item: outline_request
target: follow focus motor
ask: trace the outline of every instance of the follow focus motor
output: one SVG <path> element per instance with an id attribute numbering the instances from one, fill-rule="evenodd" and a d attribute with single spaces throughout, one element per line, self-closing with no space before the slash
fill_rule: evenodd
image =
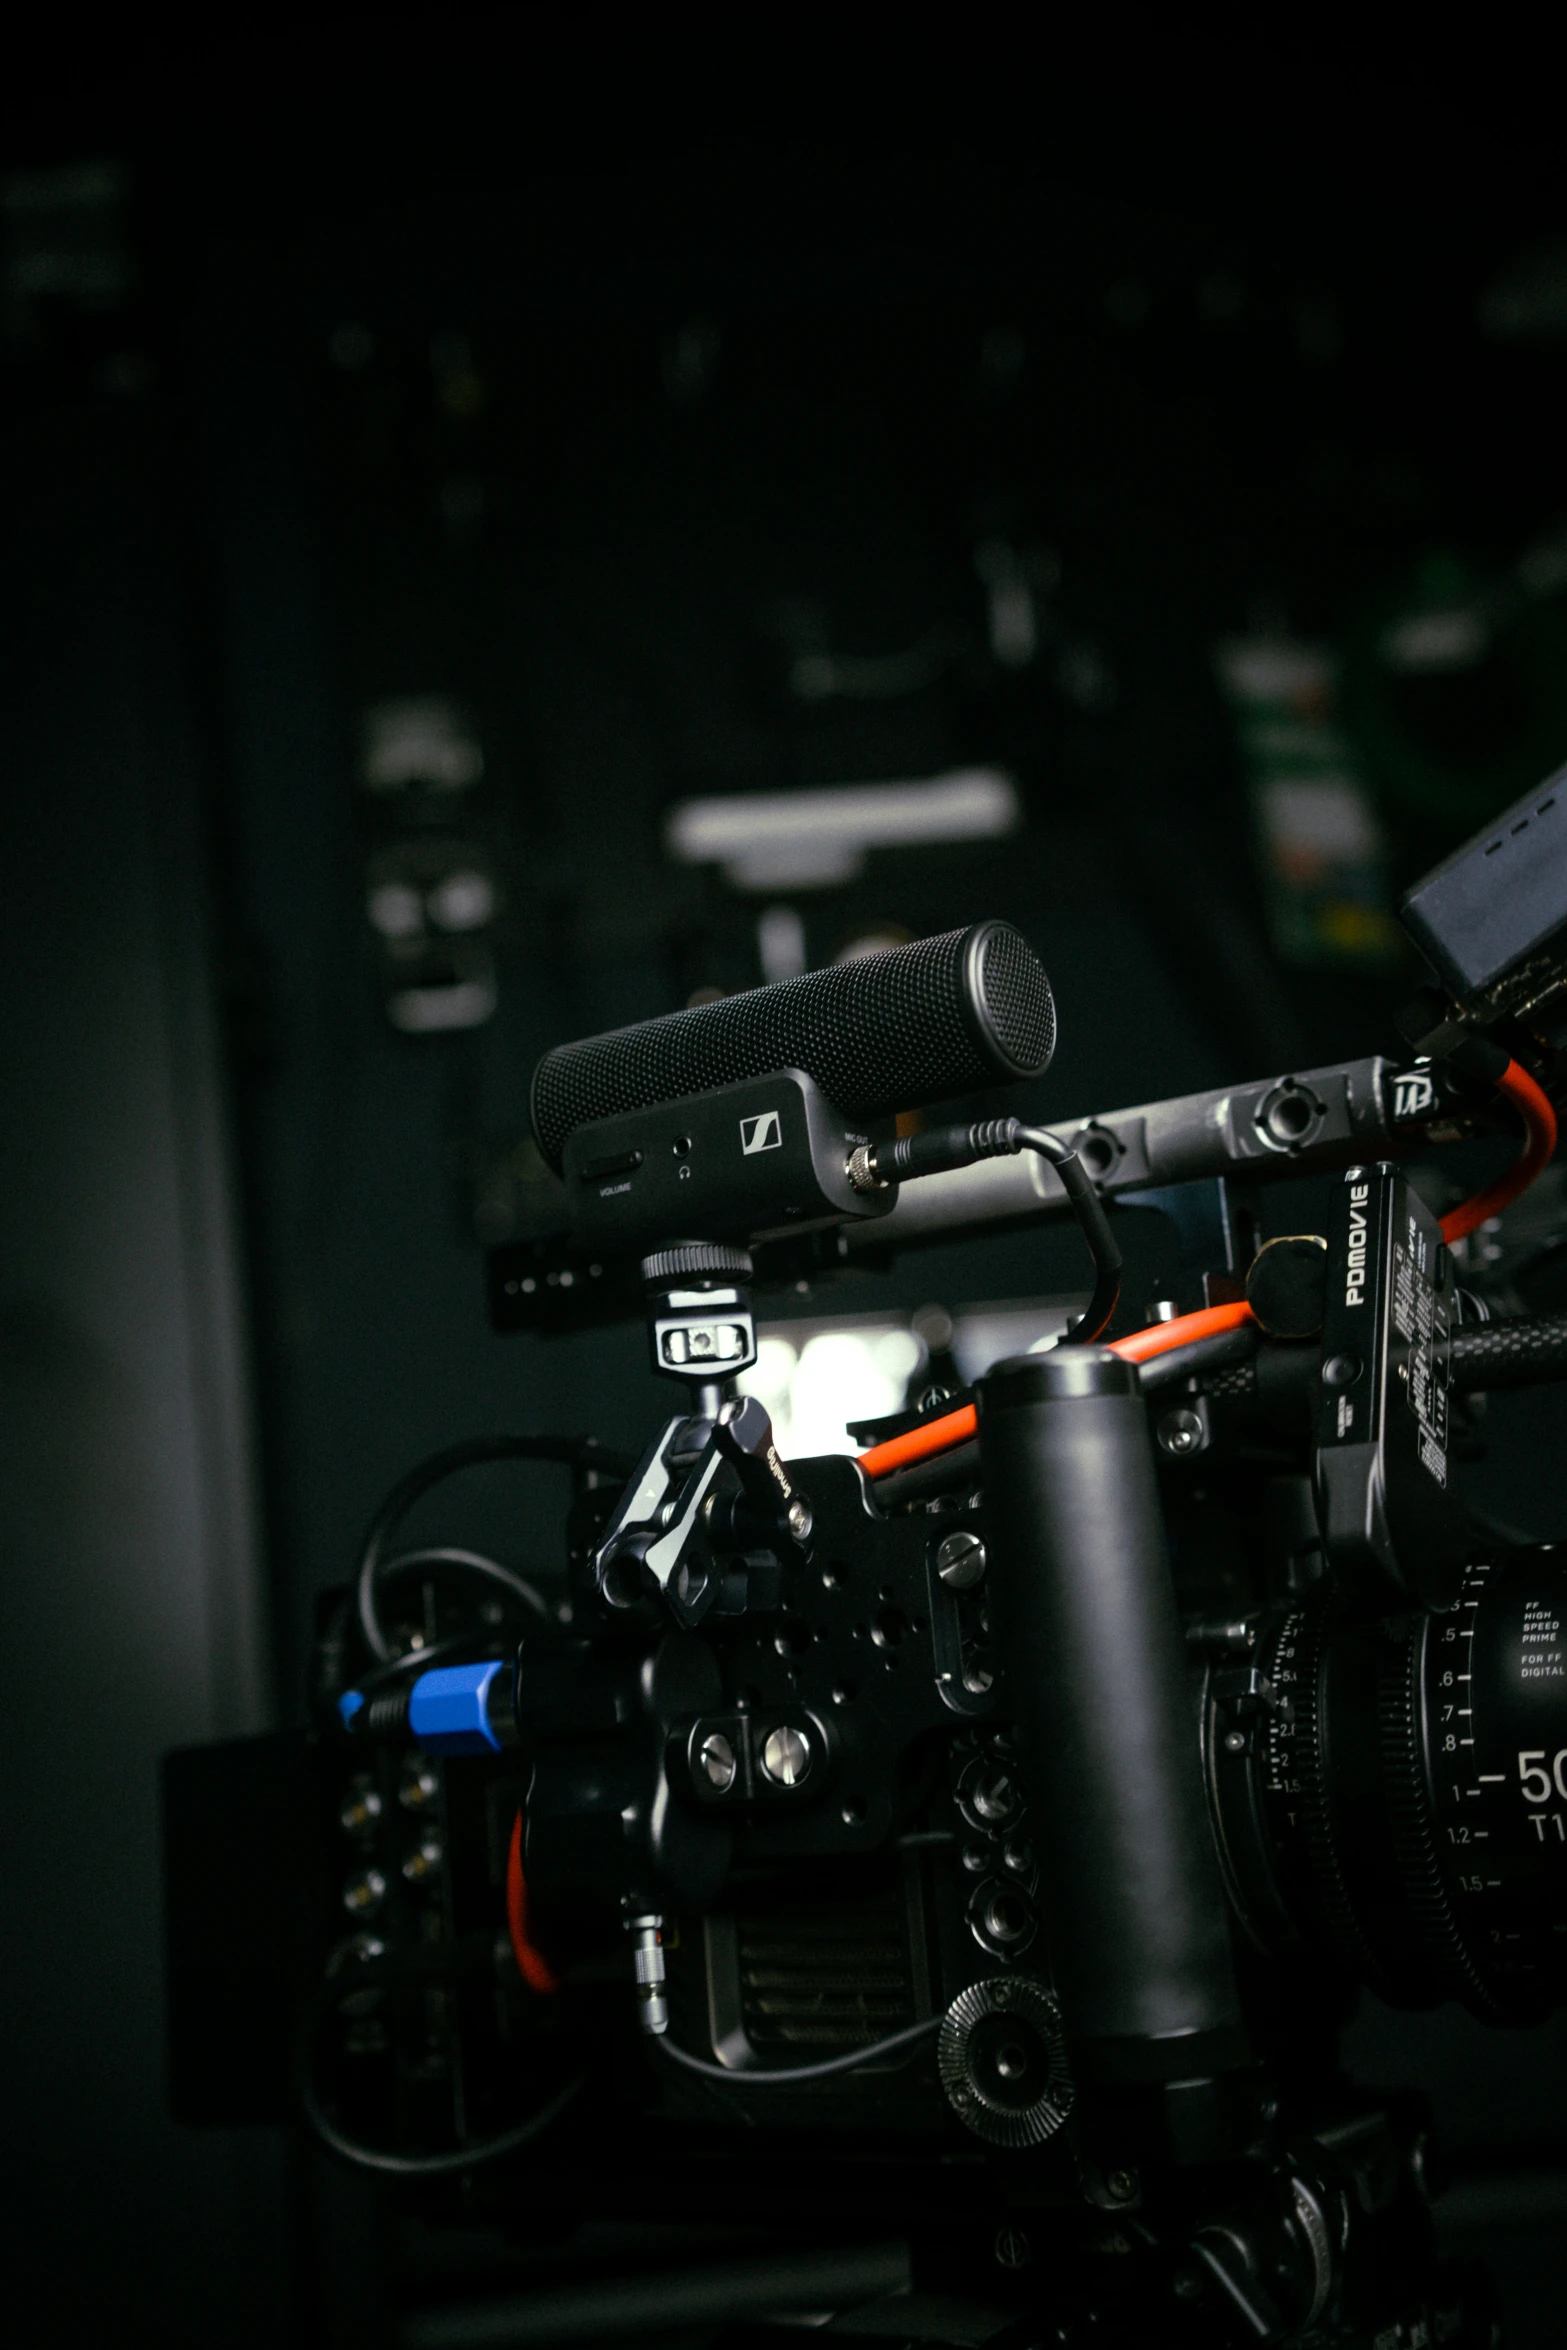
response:
<path id="1" fill-rule="evenodd" d="M 995 921 L 556 1050 L 534 1075 L 533 1129 L 563 1184 L 569 1230 L 495 1257 L 497 1318 L 551 1332 L 614 1318 L 640 1290 L 654 1366 L 684 1393 L 640 1462 L 584 1439 L 498 1438 L 456 1448 L 407 1478 L 374 1522 L 354 1586 L 324 1608 L 308 1731 L 171 1757 L 166 1784 L 176 2105 L 191 2120 L 261 2119 L 294 2098 L 328 2148 L 473 2215 L 587 2210 L 910 2238 L 917 2286 L 904 2332 L 946 2338 L 916 2303 L 932 2290 L 1032 2342 L 1407 2344 L 1491 2339 L 1475 2288 L 1434 2258 L 1419 2101 L 1356 2089 L 1336 2057 L 1357 1984 L 1406 2007 L 1456 2000 L 1498 2026 L 1540 2020 L 1567 1996 L 1567 1563 L 1470 1513 L 1458 1473 L 1481 1390 L 1567 1376 L 1567 1319 L 1493 1319 L 1470 1243 L 1550 1159 L 1567 1002 L 1567 775 L 1430 875 L 1404 913 L 1439 982 L 1410 1011 L 1410 1051 L 1056 1126 L 897 1116 L 1043 1074 L 1056 1041 L 1050 984 L 1023 937 Z M 1092 1295 L 1061 1339 L 854 1431 L 860 1452 L 784 1462 L 745 1374 L 757 1360 L 753 1288 L 819 1282 L 935 1236 L 1075 1217 L 1093 1265 Z M 511 1457 L 568 1467 L 567 1582 L 542 1588 L 476 1551 L 396 1545 L 413 1506 L 460 1468 Z M 1207 1302 L 1119 1337 L 1116 1202 L 1155 1200 L 1193 1240 Z M 1523 1155 L 1485 1190 L 1438 1218 L 1408 1162 L 1522 1120 Z M 1271 1175 L 1321 1175 L 1326 1229 L 1232 1252 L 1240 1205 Z"/>

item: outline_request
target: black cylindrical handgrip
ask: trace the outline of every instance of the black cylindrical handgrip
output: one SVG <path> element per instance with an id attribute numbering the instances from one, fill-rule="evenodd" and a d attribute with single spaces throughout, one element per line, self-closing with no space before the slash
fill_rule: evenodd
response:
<path id="1" fill-rule="evenodd" d="M 1048 1933 L 1067 2025 L 1085 2082 L 1148 2084 L 1215 2074 L 1245 2061 L 1226 1905 L 1202 1781 L 1197 1710 L 1191 1700 L 1147 1425 L 1135 1370 L 1106 1349 L 1080 1347 L 1000 1363 L 978 1387 L 992 1598 L 1041 1855 Z"/>
<path id="2" fill-rule="evenodd" d="M 1030 945 L 1010 924 L 992 920 L 554 1049 L 537 1063 L 530 1096 L 534 1133 L 545 1158 L 558 1170 L 567 1137 L 582 1124 L 791 1068 L 808 1074 L 840 1111 L 862 1120 L 1042 1073 L 1055 1050 L 1056 1018 L 1048 977 Z"/>

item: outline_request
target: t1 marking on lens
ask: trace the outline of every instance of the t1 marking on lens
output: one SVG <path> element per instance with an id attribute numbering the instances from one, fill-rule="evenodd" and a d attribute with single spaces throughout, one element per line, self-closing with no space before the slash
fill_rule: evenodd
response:
<path id="1" fill-rule="evenodd" d="M 782 1147 L 780 1114 L 776 1109 L 749 1116 L 739 1120 L 743 1155 L 753 1155 Z"/>

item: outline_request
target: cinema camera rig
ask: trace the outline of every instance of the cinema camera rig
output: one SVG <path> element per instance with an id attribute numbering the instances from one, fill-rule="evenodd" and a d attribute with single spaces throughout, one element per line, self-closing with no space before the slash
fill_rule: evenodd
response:
<path id="1" fill-rule="evenodd" d="M 501 1316 L 555 1330 L 623 1311 L 633 1266 L 655 1366 L 685 1393 L 638 1463 L 584 1440 L 513 1436 L 459 1446 L 409 1476 L 377 1516 L 353 1587 L 324 1608 L 308 1733 L 172 1757 L 167 1780 L 176 2104 L 191 2119 L 274 2111 L 282 2076 L 326 2147 L 466 2217 L 592 2211 L 911 2240 L 917 2290 L 881 2329 L 972 2342 L 1397 2344 L 1490 2342 L 1483 2288 L 1436 2260 L 1420 2100 L 1354 2087 L 1336 2051 L 1358 1984 L 1405 2007 L 1455 2000 L 1499 2027 L 1544 2018 L 1567 1989 L 1567 1554 L 1510 1538 L 1466 1509 L 1455 1462 L 1473 1391 L 1567 1376 L 1567 1318 L 1495 1321 L 1454 1256 L 1551 1158 L 1567 998 L 1567 770 L 1414 890 L 1404 915 L 1437 980 L 1408 1015 L 1411 1051 L 1065 1124 L 920 1124 L 903 1113 L 1043 1072 L 1056 1039 L 1051 988 L 1029 945 L 1002 922 L 980 925 L 549 1052 L 532 1084 L 534 1132 L 565 1184 L 570 1233 L 497 1260 Z M 975 1388 L 854 1430 L 860 1454 L 782 1461 L 765 1410 L 734 1383 L 756 1360 L 751 1283 L 877 1259 L 923 1238 L 1072 1215 L 1094 1261 L 1092 1302 L 1057 1345 L 993 1365 Z M 1220 1185 L 1326 1170 L 1327 1229 L 1210 1265 L 1206 1305 L 1116 1338 L 1118 1197 L 1200 1209 Z M 568 1601 L 477 1552 L 396 1544 L 412 1506 L 459 1468 L 514 1457 L 569 1467 Z M 1405 1167 L 1435 1146 L 1522 1123 L 1523 1151 L 1505 1175 L 1438 1220 Z"/>

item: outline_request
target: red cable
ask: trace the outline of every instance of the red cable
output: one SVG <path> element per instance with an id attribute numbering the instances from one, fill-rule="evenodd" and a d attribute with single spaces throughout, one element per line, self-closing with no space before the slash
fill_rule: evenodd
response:
<path id="1" fill-rule="evenodd" d="M 1110 1350 L 1126 1361 L 1140 1364 L 1187 1344 L 1236 1329 L 1256 1320 L 1249 1304 L 1243 1300 L 1195 1311 L 1151 1326 L 1110 1343 Z"/>
<path id="2" fill-rule="evenodd" d="M 1441 1218 L 1443 1239 L 1450 1244 L 1469 1235 L 1519 1197 L 1543 1171 L 1556 1150 L 1557 1122 L 1553 1105 L 1533 1077 L 1515 1061 L 1511 1060 L 1496 1081 L 1498 1091 L 1508 1097 L 1521 1114 L 1525 1130 L 1524 1148 L 1518 1159 L 1502 1176 Z"/>
<path id="3" fill-rule="evenodd" d="M 878 1479 L 954 1448 L 978 1434 L 977 1408 L 967 1405 L 908 1431 L 858 1455 L 859 1464 L 869 1478 Z M 1111 1343 L 1111 1350 L 1127 1360 L 1138 1364 L 1192 1341 L 1237 1328 L 1254 1319 L 1250 1306 L 1243 1302 L 1205 1309 L 1151 1327 Z"/>
<path id="4" fill-rule="evenodd" d="M 924 1423 L 859 1455 L 859 1464 L 869 1478 L 876 1479 L 950 1449 L 978 1434 L 977 1409 L 971 1404 Z"/>
<path id="5" fill-rule="evenodd" d="M 519 1808 L 512 1832 L 507 1861 L 506 1894 L 507 1923 L 512 1948 L 523 1980 L 533 1992 L 542 1994 L 555 1993 L 559 1988 L 558 1978 L 529 1937 L 527 1888 L 522 1865 L 523 1818 Z"/>

